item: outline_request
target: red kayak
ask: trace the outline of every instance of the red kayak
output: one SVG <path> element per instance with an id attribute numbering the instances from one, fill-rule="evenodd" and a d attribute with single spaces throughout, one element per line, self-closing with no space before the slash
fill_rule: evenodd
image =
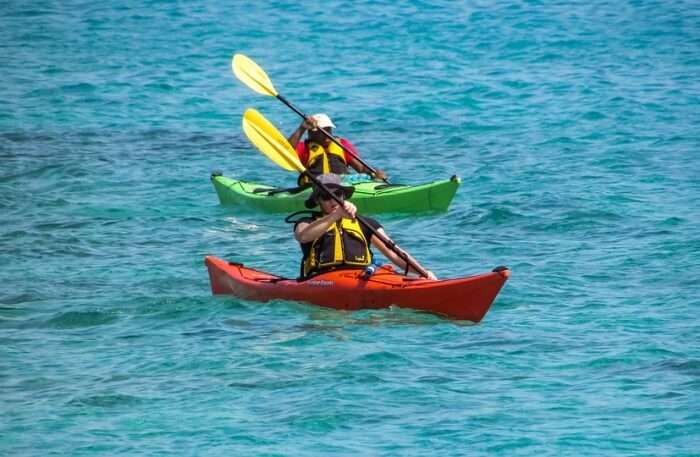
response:
<path id="1" fill-rule="evenodd" d="M 204 261 L 208 269 L 213 294 L 228 294 L 248 300 L 265 301 L 276 299 L 300 301 L 337 309 L 350 310 L 384 308 L 392 305 L 435 313 L 456 319 L 480 322 L 511 273 L 506 267 L 500 267 L 491 272 L 462 278 L 441 280 L 436 281 L 410 277 L 396 273 L 389 265 L 379 267 L 373 275 L 366 277 L 363 269 L 341 269 L 319 274 L 303 281 L 285 278 L 248 268 L 239 263 L 229 262 L 213 256 L 207 256 Z"/>

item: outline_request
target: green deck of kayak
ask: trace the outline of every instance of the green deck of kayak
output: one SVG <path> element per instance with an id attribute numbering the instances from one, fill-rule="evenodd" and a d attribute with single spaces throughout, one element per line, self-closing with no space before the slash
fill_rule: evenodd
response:
<path id="1" fill-rule="evenodd" d="M 430 211 L 446 211 L 460 184 L 460 179 L 454 175 L 452 178 L 419 185 L 390 185 L 375 181 L 353 183 L 355 190 L 351 200 L 357 207 L 360 213 L 410 213 Z M 267 185 L 237 180 L 214 174 L 211 179 L 222 205 L 244 206 L 266 212 L 283 213 L 305 210 L 304 202 L 310 194 L 310 189 L 295 193 L 284 192 L 268 193 L 278 188 Z"/>

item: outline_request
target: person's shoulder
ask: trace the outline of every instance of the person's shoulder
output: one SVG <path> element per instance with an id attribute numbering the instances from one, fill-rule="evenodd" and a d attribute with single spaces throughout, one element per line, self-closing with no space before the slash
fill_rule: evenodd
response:
<path id="1" fill-rule="evenodd" d="M 346 138 L 342 137 L 338 140 L 341 144 L 341 145 L 350 150 L 356 154 L 357 154 L 357 149 L 355 145 L 350 141 Z"/>
<path id="2" fill-rule="evenodd" d="M 355 147 L 355 146 L 351 141 L 344 137 L 340 137 L 339 140 L 340 143 L 344 146 L 349 147 L 354 149 Z"/>

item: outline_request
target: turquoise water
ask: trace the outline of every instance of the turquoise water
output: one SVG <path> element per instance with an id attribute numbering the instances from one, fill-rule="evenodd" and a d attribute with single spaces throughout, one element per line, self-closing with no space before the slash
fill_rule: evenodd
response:
<path id="1" fill-rule="evenodd" d="M 700 165 L 700 8 L 692 1 L 492 2 L 330 2 L 8 2 L 0 20 L 2 82 L 0 94 L 0 455 L 199 455 L 213 456 L 442 455 L 697 455 L 700 444 Z M 262 304 L 212 296 L 202 258 L 208 253 L 281 274 L 296 275 L 299 250 L 282 218 L 221 207 L 208 178 L 212 170 L 251 180 L 291 186 L 295 179 L 252 149 L 239 128 L 243 109 L 255 106 L 287 133 L 300 121 L 278 101 L 252 93 L 231 75 L 230 59 L 235 51 L 252 56 L 268 73 L 279 91 L 306 112 L 326 111 L 371 164 L 386 170 L 395 181 L 417 183 L 459 174 L 464 180 L 448 214 L 378 218 L 398 242 L 440 277 L 457 277 L 508 264 L 514 273 L 482 323 L 472 326 L 401 309 L 345 313 L 286 302 Z"/>

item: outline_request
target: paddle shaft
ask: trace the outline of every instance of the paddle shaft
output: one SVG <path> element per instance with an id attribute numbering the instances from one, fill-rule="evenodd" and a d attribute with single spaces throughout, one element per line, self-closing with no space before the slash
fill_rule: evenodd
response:
<path id="1" fill-rule="evenodd" d="M 373 174 L 376 174 L 376 170 L 370 166 L 351 151 L 343 145 L 332 135 L 327 132 L 323 129 L 319 129 L 325 136 L 341 148 L 353 158 L 359 162 L 367 169 Z M 277 94 L 275 97 L 287 106 L 305 120 L 308 116 L 305 114 L 288 101 L 287 99 L 280 94 Z M 384 178 L 383 180 L 386 184 L 390 184 L 388 179 Z"/>
<path id="2" fill-rule="evenodd" d="M 429 277 L 428 272 L 423 268 L 418 265 L 391 240 L 382 235 L 363 218 L 357 214 L 356 217 L 360 223 L 366 227 L 369 231 L 386 245 L 390 249 L 400 257 L 407 265 L 406 270 L 407 272 L 409 266 L 425 278 Z M 323 184 L 315 177 L 304 168 L 303 172 L 307 177 L 311 179 L 314 184 L 319 187 L 331 197 L 336 202 L 342 207 L 345 203 L 334 194 Z"/>

